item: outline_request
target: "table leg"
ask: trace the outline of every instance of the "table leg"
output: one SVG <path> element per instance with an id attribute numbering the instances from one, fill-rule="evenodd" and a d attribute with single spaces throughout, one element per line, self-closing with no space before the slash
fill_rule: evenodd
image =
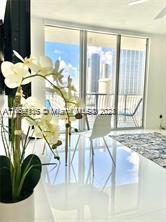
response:
<path id="1" fill-rule="evenodd" d="M 66 127 L 65 138 L 65 163 L 66 167 L 68 163 L 68 153 L 69 139 L 69 127 Z"/>

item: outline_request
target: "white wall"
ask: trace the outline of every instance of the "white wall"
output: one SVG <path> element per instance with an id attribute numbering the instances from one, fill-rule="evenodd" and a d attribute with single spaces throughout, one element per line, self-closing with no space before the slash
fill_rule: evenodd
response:
<path id="1" fill-rule="evenodd" d="M 161 113 L 166 120 L 166 37 L 162 36 L 153 36 L 150 41 L 149 56 L 149 66 L 147 74 L 147 86 L 146 90 L 145 115 L 145 128 L 151 128 L 156 129 L 160 127 L 160 121 L 159 117 Z"/>
<path id="2" fill-rule="evenodd" d="M 44 22 L 42 18 L 36 17 L 31 16 L 31 55 L 35 57 L 38 57 L 44 55 L 44 46 L 45 42 L 44 41 Z M 45 81 L 39 77 L 36 77 L 36 78 L 32 80 L 32 96 L 36 97 L 37 98 L 44 104 L 45 96 Z"/>

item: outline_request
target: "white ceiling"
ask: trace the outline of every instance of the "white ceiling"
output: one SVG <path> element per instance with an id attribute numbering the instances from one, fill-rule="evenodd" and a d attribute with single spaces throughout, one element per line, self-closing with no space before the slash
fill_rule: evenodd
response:
<path id="1" fill-rule="evenodd" d="M 49 19 L 53 19 L 63 21 L 78 23 L 92 25 L 107 27 L 115 29 L 122 29 L 143 32 L 159 34 L 166 34 L 166 16 L 163 18 L 158 20 L 154 20 L 154 18 L 166 5 L 166 0 L 149 0 L 142 4 L 132 6 L 128 6 L 128 0 L 31 0 L 32 15 L 41 17 Z"/>

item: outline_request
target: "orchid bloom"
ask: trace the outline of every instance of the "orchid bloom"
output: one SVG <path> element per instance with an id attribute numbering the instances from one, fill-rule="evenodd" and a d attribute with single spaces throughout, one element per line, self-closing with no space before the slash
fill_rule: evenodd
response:
<path id="1" fill-rule="evenodd" d="M 59 128 L 57 119 L 56 119 L 49 115 L 46 115 L 44 116 L 38 121 L 37 122 L 36 126 L 35 124 L 35 129 L 34 134 L 35 136 L 40 138 L 41 137 L 45 137 L 45 138 L 48 142 L 48 143 L 52 145 L 57 144 L 59 137 Z"/>
<path id="2" fill-rule="evenodd" d="M 37 99 L 33 97 L 29 97 L 29 98 L 23 100 L 23 109 L 27 109 L 27 114 L 24 119 L 29 126 L 34 126 L 34 135 L 37 137 L 41 138 L 45 137 L 45 138 L 50 145 L 53 145 L 57 143 L 59 138 L 59 133 L 58 122 L 56 118 L 49 114 L 45 115 L 43 113 L 43 107 L 41 102 Z M 30 110 L 36 110 L 36 115 L 35 112 L 29 113 Z"/>
<path id="3" fill-rule="evenodd" d="M 50 58 L 46 56 L 40 56 L 38 62 L 38 71 L 32 69 L 32 71 L 36 72 L 41 75 L 45 76 L 51 74 L 53 71 L 53 66 L 52 62 Z"/>
<path id="4" fill-rule="evenodd" d="M 14 64 L 10 62 L 6 61 L 4 61 L 1 66 L 1 69 L 2 73 L 5 78 L 5 84 L 10 88 L 15 88 L 28 83 L 30 82 L 30 79 L 25 79 L 24 81 L 24 78 L 30 76 L 30 74 L 26 65 L 22 63 L 18 63 Z"/>
<path id="5" fill-rule="evenodd" d="M 29 57 L 31 58 L 24 58 L 26 59 L 22 58 L 22 57 L 18 52 L 14 51 L 13 51 L 16 57 L 22 61 L 30 70 L 31 68 L 31 71 L 40 75 L 46 76 L 47 75 L 51 73 L 52 73 L 53 69 L 53 65 L 51 59 L 49 57 L 45 56 L 40 56 L 38 60 L 35 58 Z"/>
<path id="6" fill-rule="evenodd" d="M 34 119 L 38 119 L 41 118 L 44 106 L 43 108 L 43 106 L 40 100 L 34 97 L 29 97 L 26 99 L 22 98 L 22 107 L 24 111 L 25 109 L 25 115 L 24 115 L 27 120 L 29 124 L 29 125 L 33 125 L 33 120 L 31 120 L 27 117 L 29 116 Z"/>
<path id="7" fill-rule="evenodd" d="M 28 98 L 23 100 L 22 105 L 23 103 L 23 107 L 30 109 L 38 109 L 36 108 L 41 109 L 43 108 L 43 106 L 40 100 L 36 98 L 31 96 L 32 97 L 28 97 Z"/>

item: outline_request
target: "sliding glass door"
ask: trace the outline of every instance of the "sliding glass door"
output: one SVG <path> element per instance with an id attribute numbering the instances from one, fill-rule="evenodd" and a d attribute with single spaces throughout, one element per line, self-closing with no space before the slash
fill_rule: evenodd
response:
<path id="1" fill-rule="evenodd" d="M 115 102 L 115 97 L 116 67 L 116 53 L 117 37 L 114 35 L 104 34 L 92 32 L 88 32 L 87 37 L 87 59 L 86 94 L 86 107 L 90 114 L 89 117 L 90 125 L 92 125 L 95 118 L 95 113 L 108 112 L 113 112 L 115 107 L 114 108 Z M 112 126 L 114 123 L 114 114 L 112 120 Z"/>
<path id="2" fill-rule="evenodd" d="M 142 127 L 143 123 L 143 113 L 144 91 L 145 68 L 146 54 L 146 43 L 147 43 L 146 39 L 122 36 L 121 39 L 120 62 L 119 84 L 118 107 L 118 128 L 135 127 Z"/>

